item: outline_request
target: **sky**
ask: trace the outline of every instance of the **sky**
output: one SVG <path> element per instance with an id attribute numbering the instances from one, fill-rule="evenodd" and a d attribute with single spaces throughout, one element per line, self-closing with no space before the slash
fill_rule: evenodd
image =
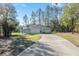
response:
<path id="1" fill-rule="evenodd" d="M 29 19 L 31 15 L 32 11 L 35 11 L 39 9 L 40 8 L 43 10 L 45 10 L 46 6 L 48 5 L 52 7 L 53 6 L 55 5 L 51 3 L 15 3 L 12 5 L 14 5 L 17 12 L 17 18 L 16 16 L 17 19 L 20 23 L 20 25 L 23 25 L 23 17 L 26 13 L 28 17 L 28 19 Z M 61 4 L 57 4 L 60 6 L 58 7 L 62 7 L 64 5 Z"/>

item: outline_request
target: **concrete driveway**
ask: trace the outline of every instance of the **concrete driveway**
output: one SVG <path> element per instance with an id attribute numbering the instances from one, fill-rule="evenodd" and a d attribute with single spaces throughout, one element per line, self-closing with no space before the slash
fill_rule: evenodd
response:
<path id="1" fill-rule="evenodd" d="M 18 55 L 20 56 L 79 56 L 79 48 L 77 47 L 73 44 L 67 40 L 58 36 L 57 36 L 50 34 L 41 34 L 41 40 L 40 38 L 39 42 L 36 43 L 31 46 L 23 51 L 23 52 Z"/>

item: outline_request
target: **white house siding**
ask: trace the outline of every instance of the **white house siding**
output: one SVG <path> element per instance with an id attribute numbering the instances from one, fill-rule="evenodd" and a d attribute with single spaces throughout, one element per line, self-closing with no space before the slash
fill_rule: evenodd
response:
<path id="1" fill-rule="evenodd" d="M 43 26 L 41 31 L 43 32 L 41 33 L 51 33 L 51 29 L 52 28 Z"/>
<path id="2" fill-rule="evenodd" d="M 30 33 L 40 33 L 40 26 L 34 25 L 30 26 L 29 25 L 30 31 Z"/>
<path id="3" fill-rule="evenodd" d="M 51 28 L 49 27 L 36 25 L 29 25 L 29 27 L 23 27 L 22 31 L 23 33 L 27 33 L 28 35 L 28 33 L 32 34 L 41 33 L 50 33 L 51 32 Z"/>

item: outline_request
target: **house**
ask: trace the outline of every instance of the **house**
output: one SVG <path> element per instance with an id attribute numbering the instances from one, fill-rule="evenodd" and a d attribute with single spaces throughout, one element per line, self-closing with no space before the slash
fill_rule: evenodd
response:
<path id="1" fill-rule="evenodd" d="M 42 26 L 38 25 L 29 25 L 25 26 L 20 26 L 20 32 L 27 34 L 33 34 L 46 33 L 51 33 L 51 28 L 46 26 L 40 25 Z"/>

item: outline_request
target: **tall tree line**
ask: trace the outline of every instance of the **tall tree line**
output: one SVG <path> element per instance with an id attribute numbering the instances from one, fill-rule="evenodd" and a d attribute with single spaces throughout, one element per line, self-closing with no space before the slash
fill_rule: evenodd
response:
<path id="1" fill-rule="evenodd" d="M 77 3 L 73 3 L 75 4 L 72 3 L 70 4 L 66 4 L 63 9 L 63 13 L 60 20 L 60 23 L 62 31 L 69 32 L 73 32 L 71 33 L 78 32 L 79 28 L 78 30 L 79 20 L 79 4 Z"/>
<path id="2" fill-rule="evenodd" d="M 64 6 L 63 7 L 59 7 L 57 3 L 52 6 L 48 6 L 50 5 L 46 6 L 46 9 L 44 10 L 43 11 L 40 7 L 37 11 L 33 11 L 31 17 L 32 22 L 33 24 L 37 24 L 47 26 L 51 28 L 53 30 L 51 31 L 62 32 L 70 32 L 74 33 L 75 31 L 78 32 L 79 30 L 79 26 L 78 28 L 79 22 L 79 4 L 78 3 L 72 4 L 74 3 L 70 4 L 64 4 Z"/>
<path id="3" fill-rule="evenodd" d="M 59 10 L 58 11 L 58 6 L 56 5 L 52 6 L 54 7 L 47 5 L 45 9 L 46 10 L 42 10 L 40 7 L 37 11 L 32 11 L 30 21 L 31 19 L 31 24 L 37 24 L 46 26 L 51 27 L 53 28 L 54 27 L 52 26 L 57 27 L 55 26 L 56 24 L 54 22 L 56 22 L 57 24 L 58 19 L 57 20 L 58 15 L 59 14 L 57 14 Z M 26 18 L 28 17 L 24 15 L 25 18 Z M 53 23 L 55 24 L 55 25 L 54 25 L 51 24 Z M 28 20 L 30 19 L 25 19 L 27 20 Z M 55 21 L 53 21 L 53 20 L 54 20 Z M 25 22 L 25 21 L 24 20 L 24 22 Z M 56 29 L 57 29 L 58 28 L 56 28 Z"/>
<path id="4" fill-rule="evenodd" d="M 5 37 L 9 37 L 10 36 L 12 31 L 14 31 L 18 23 L 17 24 L 16 17 L 16 12 L 15 8 L 12 4 L 8 4 L 4 3 L 6 4 L 0 4 L 0 24 L 1 28 L 0 29 L 2 28 L 3 34 Z"/>

